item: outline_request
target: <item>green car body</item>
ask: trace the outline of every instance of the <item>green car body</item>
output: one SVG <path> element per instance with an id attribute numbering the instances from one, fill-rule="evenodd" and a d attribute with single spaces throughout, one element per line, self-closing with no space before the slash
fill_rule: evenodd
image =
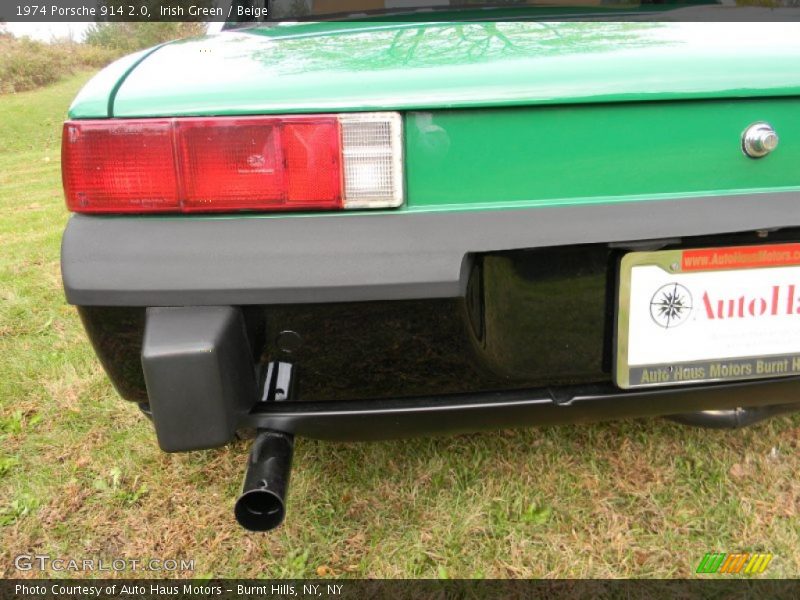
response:
<path id="1" fill-rule="evenodd" d="M 399 208 L 333 212 L 139 216 L 73 216 L 64 237 L 62 267 L 68 301 L 78 306 L 100 359 L 123 397 L 153 407 L 159 442 L 170 451 L 222 445 L 244 426 L 326 438 L 377 438 L 502 426 L 785 404 L 796 401 L 797 380 L 788 377 L 627 391 L 615 384 L 617 297 L 622 256 L 632 251 L 796 241 L 800 218 L 800 37 L 795 26 L 774 24 L 623 22 L 430 22 L 366 21 L 249 25 L 200 38 L 169 43 L 120 60 L 97 75 L 76 98 L 69 112 L 70 120 L 133 119 L 399 111 L 403 125 L 404 202 Z M 780 134 L 780 148 L 761 160 L 743 153 L 742 132 L 759 121 L 768 123 Z M 292 406 L 256 402 L 255 395 L 273 394 L 277 363 L 293 364 L 299 374 Z M 185 345 L 172 346 L 155 330 L 155 322 Z M 220 357 L 209 368 L 190 348 Z M 247 344 L 235 338 L 241 323 Z"/>
<path id="2" fill-rule="evenodd" d="M 749 24 L 746 38 L 741 24 L 665 23 L 556 23 L 518 22 L 400 23 L 338 22 L 256 27 L 170 44 L 121 60 L 91 81 L 73 103 L 69 114 L 72 119 L 307 113 L 396 110 L 405 112 L 407 196 L 403 210 L 457 210 L 560 205 L 758 191 L 799 189 L 793 166 L 800 157 L 789 150 L 757 163 L 736 151 L 736 139 L 747 124 L 760 120 L 769 121 L 787 140 L 800 135 L 796 99 L 800 92 L 800 46 L 792 42 L 793 27 Z M 708 44 L 716 31 L 722 36 L 722 43 Z"/>

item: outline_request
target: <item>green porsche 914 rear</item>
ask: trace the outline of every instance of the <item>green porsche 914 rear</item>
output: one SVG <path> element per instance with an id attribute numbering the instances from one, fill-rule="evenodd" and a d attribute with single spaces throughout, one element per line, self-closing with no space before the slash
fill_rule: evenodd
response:
<path id="1" fill-rule="evenodd" d="M 267 530 L 282 522 L 294 435 L 328 439 L 370 439 L 663 414 L 696 425 L 737 426 L 798 408 L 800 384 L 800 40 L 797 25 L 739 23 L 448 21 L 362 19 L 347 21 L 242 24 L 202 38 L 173 42 L 124 58 L 99 73 L 74 100 L 63 133 L 63 179 L 70 219 L 62 242 L 62 271 L 67 300 L 77 306 L 96 353 L 120 394 L 152 415 L 159 445 L 169 452 L 221 446 L 246 433 L 257 435 L 236 516 L 250 530 Z"/>

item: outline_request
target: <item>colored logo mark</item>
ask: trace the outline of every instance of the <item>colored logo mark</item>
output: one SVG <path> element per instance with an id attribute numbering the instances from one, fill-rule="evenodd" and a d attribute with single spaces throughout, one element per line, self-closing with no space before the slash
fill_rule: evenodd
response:
<path id="1" fill-rule="evenodd" d="M 740 553 L 736 554 L 718 553 L 707 553 L 700 562 L 695 573 L 714 574 L 756 574 L 763 573 L 774 556 L 769 553 Z"/>

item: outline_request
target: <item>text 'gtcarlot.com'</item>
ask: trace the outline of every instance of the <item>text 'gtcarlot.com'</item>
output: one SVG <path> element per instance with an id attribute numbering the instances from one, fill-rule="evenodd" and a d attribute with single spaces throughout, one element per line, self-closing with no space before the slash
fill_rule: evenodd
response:
<path id="1" fill-rule="evenodd" d="M 61 572 L 65 571 L 82 572 L 161 571 L 195 571 L 194 559 L 142 559 L 120 558 L 106 559 L 82 558 L 78 559 L 72 558 L 52 557 L 48 555 L 17 555 L 14 560 L 15 568 L 19 571 L 29 571 L 33 570 Z"/>

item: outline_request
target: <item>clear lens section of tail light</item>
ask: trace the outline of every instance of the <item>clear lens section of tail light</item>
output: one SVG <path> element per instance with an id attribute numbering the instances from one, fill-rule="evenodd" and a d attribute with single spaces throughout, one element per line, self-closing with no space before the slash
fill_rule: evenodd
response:
<path id="1" fill-rule="evenodd" d="M 363 113 L 343 114 L 339 116 L 342 133 L 342 152 L 344 191 L 344 208 L 351 209 L 397 207 L 403 203 L 403 195 L 402 121 L 399 113 Z"/>

